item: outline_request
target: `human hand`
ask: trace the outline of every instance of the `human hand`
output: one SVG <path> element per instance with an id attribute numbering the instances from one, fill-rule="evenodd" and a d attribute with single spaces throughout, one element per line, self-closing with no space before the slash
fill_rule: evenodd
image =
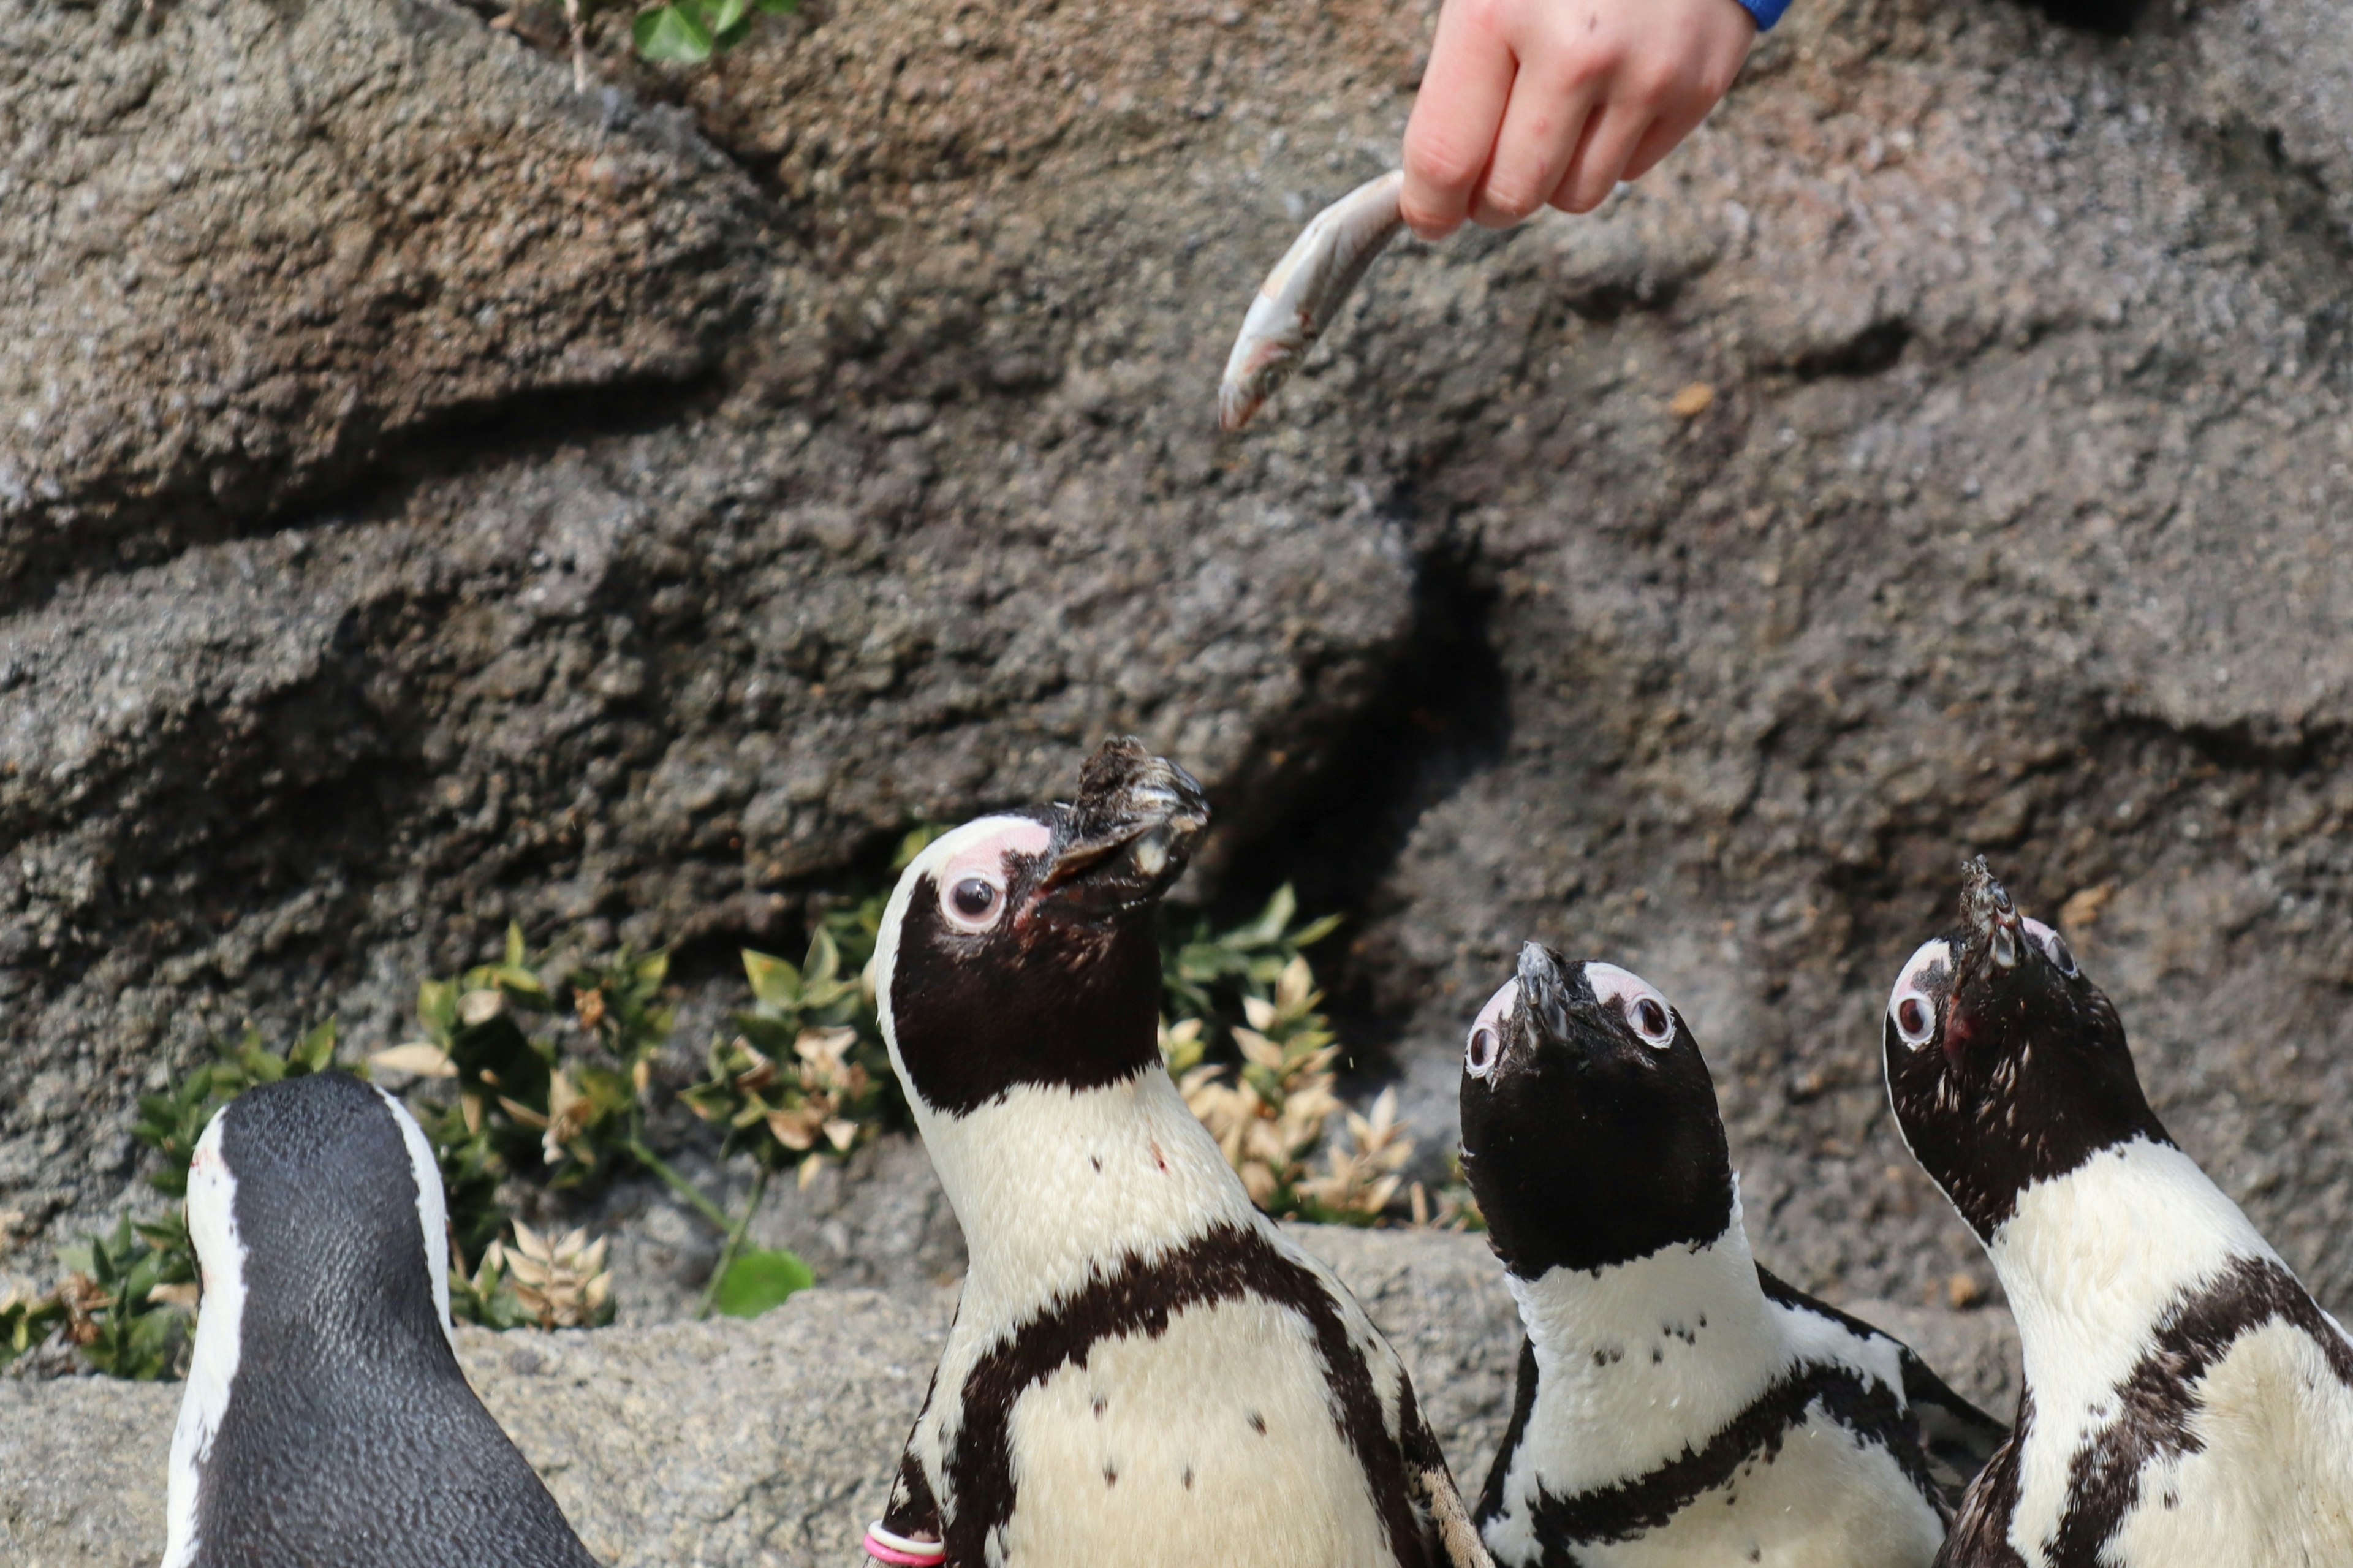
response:
<path id="1" fill-rule="evenodd" d="M 1757 33 L 1757 22 L 1736 0 L 1443 0 L 1431 54 L 1404 140 L 1403 216 L 1418 235 L 1431 240 L 1451 232 L 1468 217 L 1492 228 L 1509 226 L 1547 204 L 1576 214 L 1593 210 L 1620 180 L 1633 180 L 1649 170 L 1699 123 L 1730 86 Z"/>

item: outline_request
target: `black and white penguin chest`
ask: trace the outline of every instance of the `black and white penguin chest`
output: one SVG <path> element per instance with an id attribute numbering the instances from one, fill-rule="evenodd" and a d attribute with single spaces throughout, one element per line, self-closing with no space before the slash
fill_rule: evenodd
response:
<path id="1" fill-rule="evenodd" d="M 192 1363 L 171 1454 L 165 1568 L 588 1568 L 594 1564 L 539 1479 L 468 1386 L 449 1342 L 443 1192 L 435 1159 L 419 1127 L 390 1097 L 343 1073 L 326 1073 L 251 1089 L 216 1115 L 196 1148 L 189 1174 L 189 1220 L 205 1286 Z"/>
<path id="2" fill-rule="evenodd" d="M 1208 808 L 1195 780 L 1132 740 L 1113 740 L 1087 762 L 1074 802 L 976 819 L 939 837 L 909 864 L 882 914 L 873 966 L 878 1017 L 912 1113 L 966 1239 L 968 1271 L 956 1321 L 905 1452 L 887 1516 L 869 1531 L 867 1552 L 883 1563 L 955 1568 L 1481 1568 L 1486 1561 L 1400 1362 L 1344 1287 L 1266 1220 L 1168 1076 L 1156 1045 L 1162 996 L 1155 907 L 1205 832 Z"/>
<path id="3" fill-rule="evenodd" d="M 1164 1074 L 1137 1083 L 1032 1106 L 1025 1090 L 963 1129 L 976 1148 L 1026 1146 L 1035 1172 L 1033 1134 L 1068 1150 L 1076 1191 L 1029 1205 L 1011 1222 L 971 1228 L 972 1267 L 930 1398 L 912 1435 L 884 1530 L 902 1540 L 936 1539 L 948 1563 L 1043 1568 L 1209 1562 L 1239 1568 L 1433 1563 L 1440 1524 L 1419 1499 L 1444 1468 L 1399 1363 L 1344 1287 L 1257 1214 Z M 949 1152 L 959 1204 L 994 1201 L 990 1180 Z M 1072 1112 L 1101 1095 L 1119 1130 L 1097 1142 L 1073 1125 Z M 1157 1127 L 1140 1141 L 1132 1135 L 1137 1117 Z M 1021 1124 L 1050 1112 L 1052 1131 Z"/>
<path id="4" fill-rule="evenodd" d="M 1948 1561 L 1957 1568 L 2245 1568 L 2353 1563 L 2353 1341 L 2316 1305 L 2238 1209 L 2178 1147 L 2139 1139 L 2099 1153 L 2073 1171 L 2028 1187 L 1989 1246 L 2020 1326 L 2027 1390 L 2013 1436 L 1964 1505 Z"/>
<path id="5" fill-rule="evenodd" d="M 1967 1497 L 1946 1560 L 1960 1568 L 2242 1568 L 2353 1563 L 2353 1343 L 2305 1290 L 2241 1210 L 2170 1137 L 2143 1092 L 2121 1018 L 2057 930 L 2023 915 L 1981 858 L 1965 866 L 1958 925 L 1918 948 L 1899 973 L 1883 1022 L 1883 1058 L 1892 1106 L 1908 1147 L 1986 1247 L 2018 1322 L 2025 1384 L 2013 1436 Z"/>
<path id="6" fill-rule="evenodd" d="M 1609 1568 L 1756 1563 L 1786 1568 L 1926 1568 L 1944 1540 L 1946 1514 L 1905 1389 L 1908 1354 L 1900 1344 L 1759 1274 L 1736 1213 L 1732 1228 L 1717 1240 L 1595 1270 L 1558 1268 L 1534 1281 L 1510 1279 L 1527 1331 L 1514 1418 L 1476 1513 L 1483 1538 L 1498 1563 L 1523 1568 Z"/>

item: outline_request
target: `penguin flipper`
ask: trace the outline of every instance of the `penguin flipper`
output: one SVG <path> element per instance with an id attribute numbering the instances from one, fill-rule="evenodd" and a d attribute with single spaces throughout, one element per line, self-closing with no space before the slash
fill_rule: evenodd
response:
<path id="1" fill-rule="evenodd" d="M 1902 1349 L 1901 1363 L 1906 1399 L 1917 1421 L 1932 1478 L 1955 1503 L 2010 1436 L 2010 1426 L 1983 1412 L 1952 1390 L 1908 1346 Z"/>
<path id="2" fill-rule="evenodd" d="M 1401 1413 L 1403 1456 L 1409 1492 L 1418 1510 L 1429 1524 L 1426 1550 L 1431 1568 L 1495 1568 L 1451 1473 L 1436 1438 L 1406 1384 Z"/>
<path id="3" fill-rule="evenodd" d="M 1797 1289 L 1758 1264 L 1759 1282 L 1768 1299 L 1826 1317 L 1862 1337 L 1894 1344 L 1898 1353 L 1905 1396 L 1918 1426 L 1929 1475 L 1949 1506 L 1957 1507 L 1964 1491 L 2010 1436 L 2010 1426 L 1980 1411 L 1945 1384 L 1910 1347 L 1879 1328 Z"/>
<path id="4" fill-rule="evenodd" d="M 944 1541 L 944 1523 L 929 1477 L 912 1443 L 902 1458 L 881 1525 L 892 1536 L 909 1542 L 941 1542 Z"/>

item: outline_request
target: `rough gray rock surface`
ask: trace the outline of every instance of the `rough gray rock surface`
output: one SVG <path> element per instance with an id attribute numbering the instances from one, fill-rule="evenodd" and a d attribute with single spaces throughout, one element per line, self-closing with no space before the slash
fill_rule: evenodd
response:
<path id="1" fill-rule="evenodd" d="M 446 3 L 30 5 L 0 17 L 10 229 L 0 270 L 0 1275 L 45 1258 L 133 1185 L 138 1089 L 253 1016 L 274 1032 L 338 1012 L 349 1040 L 400 1039 L 417 977 L 481 956 L 510 917 L 548 935 L 681 941 L 680 974 L 706 1002 L 728 986 L 733 943 L 796 945 L 806 899 L 877 866 L 911 818 L 953 816 L 1060 787 L 1108 729 L 1169 747 L 1209 784 L 1224 825 L 1191 892 L 1241 909 L 1285 876 L 1353 923 L 1320 967 L 1366 1068 L 1394 1073 L 1432 1151 L 1450 1134 L 1457 1036 L 1527 934 L 1631 963 L 1683 1003 L 1716 1067 L 1761 1252 L 1798 1282 L 1841 1297 L 1940 1295 L 1982 1262 L 1886 1124 L 1874 1021 L 1902 956 L 1945 921 L 1965 850 L 1989 851 L 2023 901 L 2062 923 L 2117 999 L 2156 1100 L 2186 1144 L 2341 1308 L 2353 1300 L 2353 195 L 2338 34 L 2327 5 L 2262 0 L 2143 8 L 2125 37 L 2054 25 L 2038 11 L 1931 0 L 1825 0 L 1798 12 L 1712 123 L 1594 219 L 1400 248 L 1261 429 L 1221 440 L 1209 416 L 1221 355 L 1258 274 L 1318 204 L 1394 158 L 1428 16 L 1358 0 L 1311 8 L 1173 7 L 1151 31 L 1114 6 L 812 5 L 710 69 L 668 75 L 618 68 L 585 100 L 525 6 L 518 38 Z M 841 1220 L 828 1258 L 913 1299 L 954 1271 L 913 1161 L 899 1197 L 788 1203 L 775 1223 L 810 1235 Z M 699 1245 L 649 1215 L 647 1316 L 690 1288 Z M 397 218 L 345 257 L 334 237 L 382 191 Z M 858 1271 L 859 1237 L 905 1238 L 906 1267 Z"/>
<path id="2" fill-rule="evenodd" d="M 806 1291 L 761 1320 L 555 1333 L 460 1331 L 460 1358 L 481 1397 L 540 1472 L 590 1550 L 623 1568 L 782 1568 L 854 1562 L 862 1527 L 881 1512 L 898 1456 L 944 1338 L 947 1315 L 867 1291 Z M 164 1487 L 178 1387 L 79 1380 L 0 1383 L 0 1556 L 21 1568 L 128 1568 L 153 1562 L 163 1544 Z M 1496 1265 L 1476 1238 L 1444 1234 L 1306 1230 L 1301 1239 L 1332 1261 L 1400 1352 L 1461 1485 L 1476 1489 L 1503 1435 L 1518 1346 L 1517 1317 Z M 1992 1397 L 2009 1354 L 1999 1316 L 1921 1313 L 1917 1324 L 1883 1320 L 1956 1373 L 1964 1392 Z"/>

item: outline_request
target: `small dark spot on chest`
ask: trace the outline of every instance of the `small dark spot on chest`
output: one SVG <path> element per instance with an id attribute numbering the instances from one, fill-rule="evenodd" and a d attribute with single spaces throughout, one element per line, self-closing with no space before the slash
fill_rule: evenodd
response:
<path id="1" fill-rule="evenodd" d="M 1256 1411 L 1250 1411 L 1247 1416 L 1248 1425 L 1257 1433 L 1263 1436 L 1267 1431 L 1267 1426 L 1261 1414 Z"/>
<path id="2" fill-rule="evenodd" d="M 1103 1163 L 1101 1156 L 1090 1156 L 1092 1168 L 1097 1174 L 1103 1171 Z"/>

